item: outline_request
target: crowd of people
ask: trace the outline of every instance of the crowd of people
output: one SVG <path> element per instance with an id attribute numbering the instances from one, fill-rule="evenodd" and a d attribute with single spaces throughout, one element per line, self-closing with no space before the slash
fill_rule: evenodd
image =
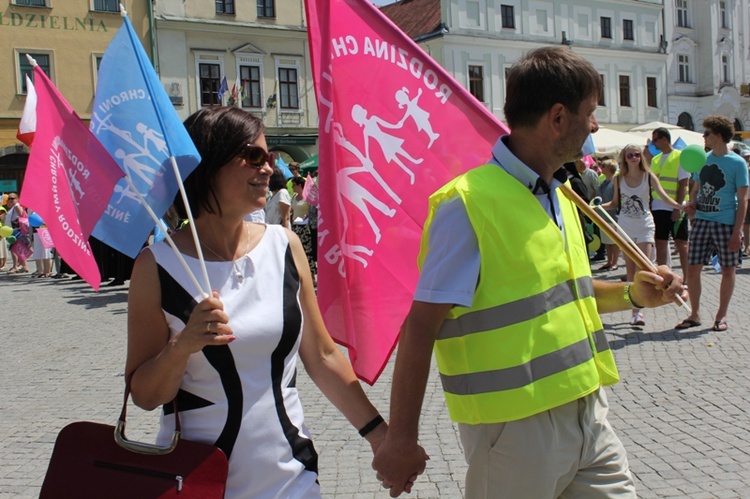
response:
<path id="1" fill-rule="evenodd" d="M 722 331 L 728 329 L 727 313 L 733 290 L 735 270 L 742 266 L 742 258 L 750 256 L 750 212 L 747 208 L 748 198 L 748 173 L 750 169 L 750 149 L 736 146 L 729 150 L 728 145 L 735 133 L 731 120 L 721 116 L 711 116 L 703 120 L 705 148 L 708 154 L 705 167 L 692 174 L 680 166 L 681 151 L 674 148 L 669 128 L 654 129 L 650 140 L 644 147 L 634 144 L 626 145 L 617 157 L 602 154 L 588 165 L 578 160 L 580 178 L 576 192 L 587 201 L 597 196 L 601 199 L 601 206 L 635 244 L 659 266 L 679 262 L 681 275 L 690 290 L 692 313 L 675 326 L 676 330 L 702 326 L 700 313 L 701 273 L 704 265 L 716 263 L 722 274 L 719 309 L 715 313 L 712 329 Z M 619 268 L 620 251 L 603 232 L 601 238 L 602 247 L 591 258 L 592 263 L 607 260 L 597 271 L 613 271 Z M 642 310 L 633 309 L 631 324 L 637 326 L 646 325 Z M 634 263 L 623 254 L 627 270 L 623 279 L 632 280 L 636 270 Z M 593 188 L 587 178 L 598 178 Z M 650 144 L 659 152 L 652 156 Z"/>
<path id="2" fill-rule="evenodd" d="M 71 279 L 76 280 L 82 279 L 61 257 L 55 248 L 53 239 L 47 230 L 47 225 L 38 214 L 20 204 L 18 193 L 12 192 L 3 195 L 4 201 L 0 209 L 0 271 L 9 274 L 27 274 L 33 278 Z M 121 286 L 129 279 L 133 263 L 133 259 L 91 236 L 89 242 L 93 254 L 99 268 L 100 275 L 107 286 Z M 36 267 L 33 273 L 29 265 L 30 260 Z"/>

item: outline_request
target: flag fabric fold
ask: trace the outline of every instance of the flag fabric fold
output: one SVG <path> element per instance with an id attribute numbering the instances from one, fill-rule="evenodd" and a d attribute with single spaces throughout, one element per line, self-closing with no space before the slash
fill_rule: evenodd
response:
<path id="1" fill-rule="evenodd" d="M 178 189 L 178 183 L 171 164 L 171 157 L 175 158 L 183 181 L 200 161 L 200 157 L 183 124 L 174 109 L 129 20 L 126 16 L 123 24 L 108 47 L 101 62 L 91 121 L 91 129 L 120 167 L 130 178 L 134 186 L 157 216 L 162 216 L 173 202 Z M 93 236 L 132 258 L 137 255 L 154 227 L 154 221 L 140 202 L 137 194 L 123 178 L 115 188 L 104 215 L 93 232 Z"/>
<path id="2" fill-rule="evenodd" d="M 398 339 L 399 328 L 409 308 L 418 277 L 417 260 L 422 229 L 427 213 L 429 195 L 455 176 L 490 159 L 492 147 L 497 137 L 507 129 L 489 111 L 367 0 L 305 0 L 310 50 L 319 114 L 320 155 L 319 184 L 320 192 L 318 300 L 327 326 L 335 340 L 347 347 L 356 373 L 363 381 L 373 384 L 382 371 Z"/>
<path id="3" fill-rule="evenodd" d="M 54 86 L 38 65 L 34 70 L 37 100 L 36 112 L 40 117 L 29 157 L 23 186 L 20 197 L 23 204 L 38 213 L 46 223 L 49 233 L 61 257 L 88 283 L 95 289 L 99 288 L 101 277 L 89 244 L 88 239 L 106 207 L 116 184 L 123 174 L 112 158 Z"/>
<path id="4" fill-rule="evenodd" d="M 29 147 L 33 146 L 32 145 L 37 122 L 36 108 L 37 104 L 37 97 L 34 85 L 28 75 L 25 75 L 27 90 L 26 99 L 16 137 L 20 141 Z"/>

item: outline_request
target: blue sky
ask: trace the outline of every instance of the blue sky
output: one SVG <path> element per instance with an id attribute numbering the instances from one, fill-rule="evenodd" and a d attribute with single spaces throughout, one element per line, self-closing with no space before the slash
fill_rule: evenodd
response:
<path id="1" fill-rule="evenodd" d="M 388 4 L 393 3 L 397 0 L 371 0 L 374 5 L 379 6 L 387 5 Z"/>

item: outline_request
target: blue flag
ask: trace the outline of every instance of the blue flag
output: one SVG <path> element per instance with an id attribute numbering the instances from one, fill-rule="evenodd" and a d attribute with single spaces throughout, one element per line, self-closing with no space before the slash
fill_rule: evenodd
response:
<path id="1" fill-rule="evenodd" d="M 280 155 L 276 157 L 275 167 L 279 168 L 284 175 L 285 180 L 288 180 L 294 176 L 288 166 L 284 161 Z"/>
<path id="2" fill-rule="evenodd" d="M 224 92 L 225 94 L 228 90 L 228 86 L 226 78 L 226 76 L 225 75 L 218 90 L 218 97 L 220 102 L 221 102 Z"/>
<path id="3" fill-rule="evenodd" d="M 162 216 L 171 205 L 178 190 L 178 185 L 170 159 L 174 155 L 183 181 L 200 162 L 200 156 L 170 101 L 131 25 L 130 20 L 125 16 L 124 22 L 105 52 L 100 68 L 90 127 L 124 172 L 130 177 L 135 188 L 143 197 L 157 216 Z M 135 258 L 154 227 L 154 221 L 123 178 L 116 186 L 105 212 L 93 231 L 93 236 L 125 254 Z"/>
<path id="4" fill-rule="evenodd" d="M 592 134 L 590 134 L 586 140 L 582 148 L 584 156 L 590 155 L 595 153 L 596 151 L 595 145 L 594 142 L 594 138 Z"/>
<path id="5" fill-rule="evenodd" d="M 673 147 L 674 149 L 679 150 L 683 150 L 687 145 L 684 140 L 680 137 L 679 136 L 675 142 L 674 141 Z"/>

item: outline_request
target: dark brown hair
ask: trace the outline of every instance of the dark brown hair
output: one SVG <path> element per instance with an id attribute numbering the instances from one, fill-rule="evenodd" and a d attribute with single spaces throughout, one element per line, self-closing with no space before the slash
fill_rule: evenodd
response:
<path id="1" fill-rule="evenodd" d="M 261 120 L 251 114 L 236 107 L 212 107 L 199 110 L 186 119 L 184 124 L 197 149 L 201 156 L 201 162 L 185 181 L 185 186 L 188 202 L 195 218 L 199 217 L 202 212 L 215 213 L 209 200 L 212 199 L 221 216 L 221 207 L 214 191 L 213 180 L 218 171 L 242 152 L 247 144 L 255 142 L 265 131 L 265 127 Z M 175 206 L 181 218 L 188 217 L 180 195 L 175 198 Z"/>
<path id="2" fill-rule="evenodd" d="M 277 191 L 286 187 L 286 179 L 283 172 L 277 167 L 274 167 L 273 173 L 269 179 L 269 190 L 275 193 Z"/>
<path id="3" fill-rule="evenodd" d="M 714 115 L 708 117 L 703 120 L 702 124 L 704 128 L 712 132 L 720 135 L 725 143 L 729 143 L 734 135 L 734 127 L 732 122 L 726 117 L 718 115 Z"/>

